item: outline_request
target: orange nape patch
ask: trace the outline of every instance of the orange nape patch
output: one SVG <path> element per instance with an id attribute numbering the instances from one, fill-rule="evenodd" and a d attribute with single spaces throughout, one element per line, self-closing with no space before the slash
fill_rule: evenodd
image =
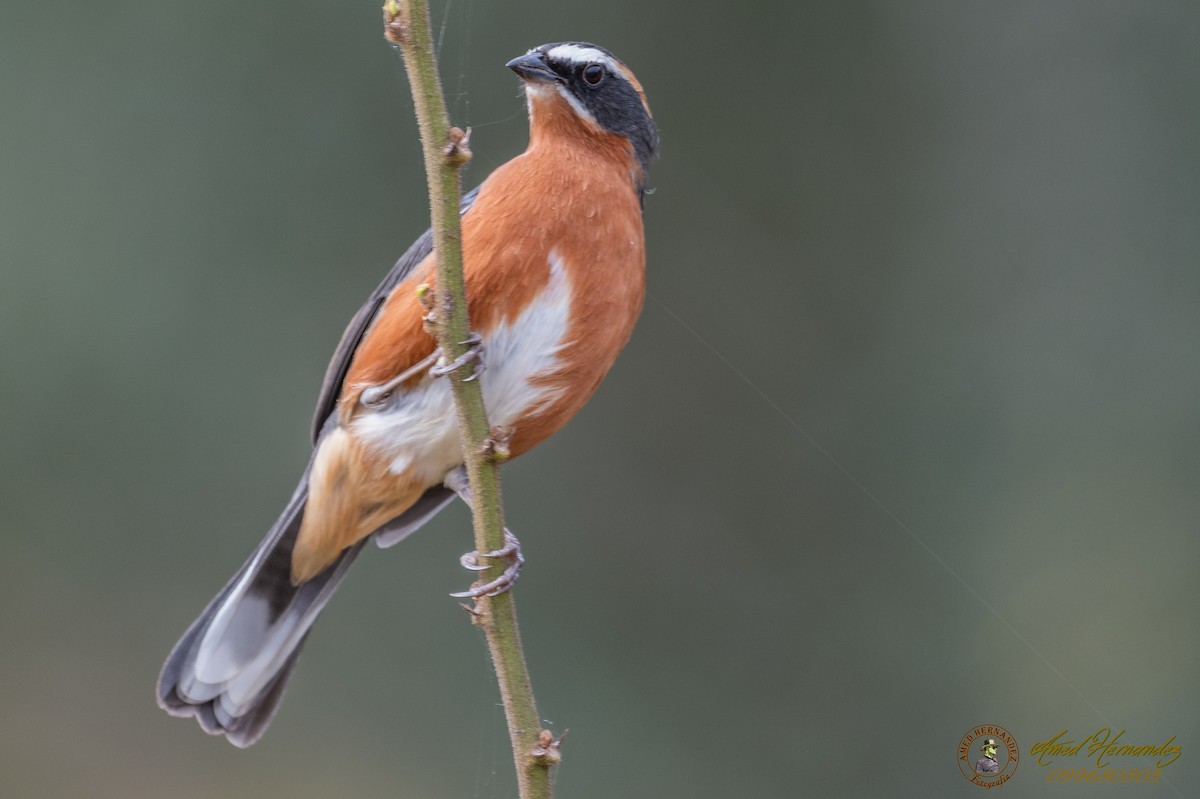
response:
<path id="1" fill-rule="evenodd" d="M 298 585 L 319 574 L 333 563 L 343 550 L 369 535 L 412 505 L 427 487 L 416 482 L 407 474 L 392 474 L 387 464 L 372 456 L 343 428 L 337 428 L 322 440 L 309 476 L 309 495 L 292 557 L 291 578 L 293 585 Z"/>
<path id="2" fill-rule="evenodd" d="M 620 62 L 615 62 L 614 65 L 620 72 L 630 85 L 634 88 L 642 102 L 644 108 L 648 116 L 653 117 L 645 92 L 640 82 L 626 65 Z"/>

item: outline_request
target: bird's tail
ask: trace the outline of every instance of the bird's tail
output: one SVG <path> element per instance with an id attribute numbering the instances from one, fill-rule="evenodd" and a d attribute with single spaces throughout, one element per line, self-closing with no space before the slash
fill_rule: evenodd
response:
<path id="1" fill-rule="evenodd" d="M 157 686 L 158 704 L 170 714 L 183 717 L 195 716 L 206 733 L 225 735 L 230 742 L 242 748 L 252 745 L 262 734 L 271 720 L 313 622 L 341 581 L 365 540 L 345 550 L 330 567 L 297 587 L 290 582 L 291 558 L 307 497 L 308 475 L 307 469 L 288 505 L 255 552 L 189 628 L 165 661 Z"/>

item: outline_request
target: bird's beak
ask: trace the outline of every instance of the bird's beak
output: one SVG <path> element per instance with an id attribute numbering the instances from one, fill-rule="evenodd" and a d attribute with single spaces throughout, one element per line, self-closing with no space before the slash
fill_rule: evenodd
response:
<path id="1" fill-rule="evenodd" d="M 507 62 L 506 66 L 511 69 L 527 82 L 558 82 L 562 80 L 547 64 L 542 53 L 535 50 Z"/>

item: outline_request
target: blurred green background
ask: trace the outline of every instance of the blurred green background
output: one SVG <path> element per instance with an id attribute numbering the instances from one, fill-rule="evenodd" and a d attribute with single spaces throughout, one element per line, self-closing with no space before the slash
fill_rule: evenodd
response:
<path id="1" fill-rule="evenodd" d="M 530 560 L 517 594 L 540 710 L 568 739 L 557 786 L 561 797 L 979 796 L 955 767 L 958 738 L 977 723 L 1003 724 L 1027 750 L 1066 727 L 1077 739 L 1108 725 L 1140 744 L 1176 737 L 1184 752 L 1158 785 L 1057 787 L 1027 758 L 1005 795 L 1194 796 L 1199 760 L 1200 580 L 1200 5 L 1181 2 L 488 2 L 433 3 L 454 121 L 475 128 L 469 186 L 525 147 L 525 110 L 506 60 L 543 41 L 584 38 L 614 49 L 645 83 L 664 141 L 646 207 L 650 298 L 635 337 L 596 399 L 559 437 L 505 471 L 509 518 Z M 163 656 L 272 522 L 307 457 L 309 416 L 327 359 L 348 317 L 426 222 L 425 189 L 403 67 L 381 38 L 378 2 L 16 2 L 0 8 L 0 531 L 0 795 L 7 797 L 509 797 L 514 793 L 505 727 L 481 639 L 448 593 L 469 583 L 456 558 L 472 545 L 465 512 L 448 512 L 399 549 L 369 551 L 317 625 L 280 713 L 260 745 L 243 752 L 157 710 L 151 693 Z"/>

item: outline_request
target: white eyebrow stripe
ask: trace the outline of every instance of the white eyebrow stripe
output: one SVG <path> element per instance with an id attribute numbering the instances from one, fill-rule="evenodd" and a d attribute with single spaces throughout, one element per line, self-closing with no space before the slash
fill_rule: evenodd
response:
<path id="1" fill-rule="evenodd" d="M 573 44 L 563 44 L 553 48 L 546 53 L 546 57 L 550 60 L 568 61 L 576 63 L 602 63 L 612 68 L 614 66 L 611 58 L 605 53 L 597 49 Z"/>

